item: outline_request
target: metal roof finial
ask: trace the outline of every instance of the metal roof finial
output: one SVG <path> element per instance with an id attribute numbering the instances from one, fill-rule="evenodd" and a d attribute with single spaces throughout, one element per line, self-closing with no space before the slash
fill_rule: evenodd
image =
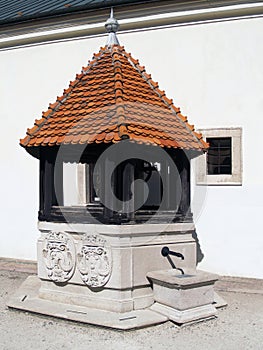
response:
<path id="1" fill-rule="evenodd" d="M 116 32 L 117 32 L 119 28 L 119 24 L 117 20 L 114 18 L 113 9 L 114 8 L 111 8 L 110 19 L 109 17 L 105 24 L 106 31 L 109 33 L 107 43 L 106 45 L 109 46 L 116 45 L 120 45 L 118 40 L 117 37 Z"/>

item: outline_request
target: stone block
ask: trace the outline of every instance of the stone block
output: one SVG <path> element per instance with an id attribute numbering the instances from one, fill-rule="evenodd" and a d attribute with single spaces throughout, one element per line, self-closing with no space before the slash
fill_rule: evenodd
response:
<path id="1" fill-rule="evenodd" d="M 179 323 L 191 322 L 195 320 L 207 318 L 216 315 L 216 310 L 213 304 L 214 300 L 214 284 L 218 279 L 217 275 L 208 273 L 203 271 L 194 271 L 188 270 L 186 274 L 183 274 L 175 269 L 174 269 L 151 272 L 147 274 L 148 278 L 152 281 L 155 304 L 150 308 L 165 315 L 174 322 Z"/>

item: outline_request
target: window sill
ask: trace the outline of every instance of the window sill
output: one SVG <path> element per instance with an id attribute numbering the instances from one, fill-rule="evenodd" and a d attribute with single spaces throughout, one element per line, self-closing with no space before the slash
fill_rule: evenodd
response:
<path id="1" fill-rule="evenodd" d="M 238 174 L 236 175 L 205 175 L 203 181 L 199 181 L 198 180 L 197 185 L 199 185 L 206 186 L 204 185 L 211 186 L 221 186 L 241 186 L 242 184 L 242 180 Z"/>

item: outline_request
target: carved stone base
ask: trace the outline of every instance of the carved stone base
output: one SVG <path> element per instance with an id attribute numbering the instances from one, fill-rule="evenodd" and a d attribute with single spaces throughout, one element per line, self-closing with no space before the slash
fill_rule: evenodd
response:
<path id="1" fill-rule="evenodd" d="M 189 319 L 189 309 L 201 306 L 197 311 L 199 318 L 200 312 L 211 315 L 215 313 L 212 305 L 208 306 L 203 310 L 202 305 L 213 303 L 213 284 L 216 278 L 202 274 L 183 280 L 173 276 L 179 270 L 190 271 L 196 271 L 196 246 L 193 223 L 152 224 L 136 225 L 105 225 L 56 223 L 40 222 L 39 227 L 41 234 L 38 240 L 38 277 L 29 277 L 10 300 L 6 304 L 10 307 L 77 321 L 121 329 L 139 328 L 167 321 L 169 316 L 171 320 Z M 183 310 L 181 303 L 188 311 L 180 311 L 180 315 L 175 311 L 160 313 L 160 307 L 155 311 L 151 307 L 155 301 L 161 304 L 167 305 L 177 310 Z M 159 270 L 165 271 L 174 266 L 179 268 L 159 277 Z M 163 254 L 163 247 L 175 253 L 171 258 Z M 193 281 L 198 284 L 200 288 L 190 288 Z M 153 291 L 149 278 L 153 280 Z M 176 285 L 183 285 L 178 290 Z M 171 295 L 171 282 L 173 290 Z"/>
<path id="2" fill-rule="evenodd" d="M 43 299 L 66 303 L 70 300 L 70 303 L 82 306 L 116 312 L 127 312 L 149 307 L 153 304 L 153 293 L 149 281 L 146 276 L 148 272 L 171 267 L 169 260 L 161 253 L 164 246 L 172 250 L 179 252 L 184 256 L 184 261 L 176 256 L 172 262 L 181 268 L 195 268 L 196 256 L 196 243 L 193 237 L 194 225 L 188 223 L 182 224 L 106 225 L 48 223 L 40 222 L 39 227 L 41 234 L 38 240 L 38 277 L 42 280 L 39 296 Z"/>
<path id="3" fill-rule="evenodd" d="M 139 328 L 162 323 L 168 320 L 167 317 L 148 309 L 144 309 L 127 312 L 112 312 L 100 309 L 88 308 L 90 307 L 73 304 L 68 299 L 68 303 L 56 302 L 58 301 L 47 300 L 40 297 L 39 292 L 41 285 L 41 281 L 35 276 L 30 276 L 26 280 L 12 297 L 7 301 L 7 306 L 13 308 L 37 313 L 66 319 L 74 321 L 125 330 Z"/>

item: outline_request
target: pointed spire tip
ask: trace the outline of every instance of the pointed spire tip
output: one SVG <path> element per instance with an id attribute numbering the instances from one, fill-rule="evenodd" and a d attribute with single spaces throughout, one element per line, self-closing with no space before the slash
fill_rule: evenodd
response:
<path id="1" fill-rule="evenodd" d="M 111 9 L 110 16 L 107 20 L 105 24 L 106 31 L 109 33 L 107 44 L 108 46 L 115 45 L 119 45 L 119 43 L 116 34 L 119 28 L 119 24 L 117 20 L 117 19 L 114 18 L 113 6 Z"/>

